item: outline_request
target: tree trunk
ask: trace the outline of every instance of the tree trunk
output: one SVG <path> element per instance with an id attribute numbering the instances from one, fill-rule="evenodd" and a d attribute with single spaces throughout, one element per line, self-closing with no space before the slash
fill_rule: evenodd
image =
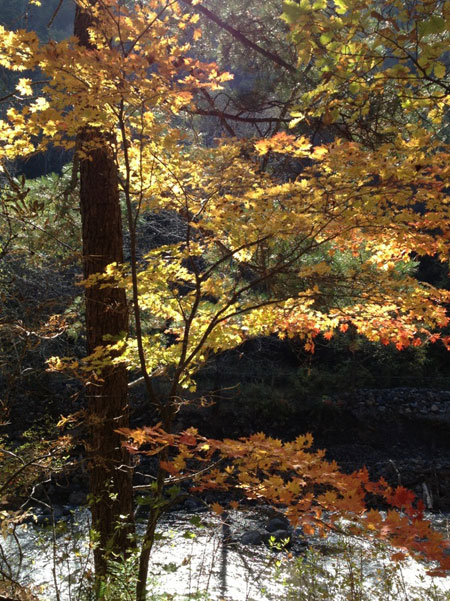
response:
<path id="1" fill-rule="evenodd" d="M 132 519 L 132 474 L 127 455 L 122 448 L 120 436 L 115 433 L 115 429 L 128 426 L 127 385 L 127 372 L 123 365 L 105 367 L 101 372 L 100 378 L 87 384 L 88 412 L 88 451 L 92 520 L 98 543 L 94 551 L 95 572 L 97 584 L 103 580 L 107 572 L 107 557 L 114 558 L 111 553 L 123 555 L 131 545 L 129 535 L 133 532 Z M 82 226 L 84 277 L 100 273 L 112 262 L 123 263 L 122 224 L 119 198 L 117 169 L 106 136 L 91 128 L 82 132 L 79 137 L 80 148 L 93 139 L 104 141 L 80 160 L 80 203 Z M 125 290 L 116 288 L 93 286 L 85 290 L 87 352 L 92 353 L 95 348 L 104 344 L 105 336 L 119 337 L 128 331 L 128 314 Z M 77 7 L 75 19 L 74 32 L 81 44 L 90 47 L 87 28 L 91 25 L 91 16 Z"/>

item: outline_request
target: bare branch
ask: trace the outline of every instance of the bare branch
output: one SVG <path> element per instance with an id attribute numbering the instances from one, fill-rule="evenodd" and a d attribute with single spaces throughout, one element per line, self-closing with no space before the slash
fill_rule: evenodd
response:
<path id="1" fill-rule="evenodd" d="M 191 0 L 182 0 L 183 3 L 189 6 L 194 10 L 202 14 L 215 23 L 220 27 L 232 35 L 233 37 L 246 46 L 254 50 L 285 69 L 294 74 L 300 73 L 296 67 L 288 63 L 282 58 L 276 54 L 263 48 L 248 38 L 238 30 L 231 26 L 210 10 L 200 4 L 193 5 Z"/>
<path id="2" fill-rule="evenodd" d="M 196 109 L 193 113 L 204 116 L 214 116 L 218 117 L 222 120 L 223 119 L 236 121 L 254 124 L 255 123 L 278 123 L 280 122 L 285 123 L 289 123 L 290 119 L 278 117 L 277 116 L 271 117 L 261 117 L 259 118 L 255 117 L 236 115 L 231 114 L 222 112 L 217 109 L 209 111 L 204 109 Z"/>

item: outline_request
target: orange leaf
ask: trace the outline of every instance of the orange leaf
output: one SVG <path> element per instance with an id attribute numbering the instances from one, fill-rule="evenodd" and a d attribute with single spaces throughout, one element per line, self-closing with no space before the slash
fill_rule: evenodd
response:
<path id="1" fill-rule="evenodd" d="M 212 511 L 218 515 L 220 515 L 224 512 L 224 508 L 218 503 L 216 502 L 211 505 L 211 507 Z"/>
<path id="2" fill-rule="evenodd" d="M 172 475 L 177 475 L 179 472 L 176 468 L 173 463 L 164 461 L 160 461 L 160 467 L 167 472 Z"/>
<path id="3" fill-rule="evenodd" d="M 411 491 L 402 486 L 398 486 L 395 490 L 392 496 L 388 498 L 388 502 L 392 505 L 400 508 L 401 507 L 410 506 L 414 502 L 415 498 L 415 494 Z"/>
<path id="4" fill-rule="evenodd" d="M 179 442 L 180 444 L 184 444 L 188 446 L 194 446 L 198 443 L 196 437 L 190 434 L 185 432 L 180 435 Z"/>
<path id="5" fill-rule="evenodd" d="M 305 523 L 303 525 L 302 523 L 302 528 L 303 532 L 307 535 L 313 536 L 315 533 L 315 529 L 311 524 Z"/>

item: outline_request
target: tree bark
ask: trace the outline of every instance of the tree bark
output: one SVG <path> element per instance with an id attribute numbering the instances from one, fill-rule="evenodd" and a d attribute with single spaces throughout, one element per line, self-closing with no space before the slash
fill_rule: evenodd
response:
<path id="1" fill-rule="evenodd" d="M 107 573 L 108 558 L 113 559 L 115 555 L 125 554 L 131 545 L 129 534 L 133 534 L 132 515 L 132 474 L 127 455 L 122 448 L 120 436 L 114 430 L 128 426 L 127 375 L 125 367 L 121 365 L 111 365 L 102 369 L 100 377 L 87 384 L 88 414 L 88 446 L 92 523 L 97 542 L 94 552 L 95 573 L 97 584 L 101 582 Z M 119 196 L 117 168 L 106 136 L 93 128 L 84 130 L 79 137 L 80 149 L 95 139 L 96 145 L 80 161 L 80 204 L 82 227 L 84 278 L 106 271 L 106 266 L 114 262 L 123 263 L 122 223 Z M 85 296 L 87 350 L 90 355 L 96 347 L 105 345 L 105 336 L 119 337 L 128 331 L 128 313 L 125 291 L 118 288 L 86 287 Z M 91 16 L 77 7 L 75 18 L 74 32 L 83 46 L 91 47 L 87 29 L 92 23 Z"/>

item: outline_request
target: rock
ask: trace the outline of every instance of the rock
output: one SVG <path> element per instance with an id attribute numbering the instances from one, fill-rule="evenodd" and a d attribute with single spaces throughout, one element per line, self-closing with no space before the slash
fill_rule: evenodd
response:
<path id="1" fill-rule="evenodd" d="M 189 498 L 184 501 L 184 508 L 189 511 L 195 511 L 204 508 L 204 507 L 203 503 L 199 500 L 195 498 Z"/>
<path id="2" fill-rule="evenodd" d="M 435 404 L 434 403 L 431 407 L 431 411 L 436 412 L 440 411 L 439 410 L 439 407 Z"/>
<path id="3" fill-rule="evenodd" d="M 282 516 L 272 518 L 266 525 L 265 528 L 268 532 L 272 533 L 276 531 L 283 530 L 288 530 L 290 525 L 288 520 Z"/>
<path id="4" fill-rule="evenodd" d="M 85 505 L 87 501 L 87 497 L 86 493 L 80 490 L 75 490 L 70 493 L 69 498 L 68 500 L 70 505 L 78 506 L 81 505 Z"/>
<path id="5" fill-rule="evenodd" d="M 36 516 L 34 520 L 33 520 L 35 524 L 42 526 L 47 526 L 50 524 L 51 520 L 51 516 L 49 515 L 39 515 L 41 516 Z"/>
<path id="6" fill-rule="evenodd" d="M 68 514 L 68 510 L 63 507 L 59 505 L 55 505 L 53 508 L 52 513 L 54 520 L 59 520 Z"/>
<path id="7" fill-rule="evenodd" d="M 38 525 L 47 525 L 51 522 L 51 517 L 50 510 L 43 507 L 39 506 L 32 509 L 32 517 L 30 521 Z"/>
<path id="8" fill-rule="evenodd" d="M 244 533 L 240 538 L 240 542 L 245 545 L 259 545 L 265 542 L 264 538 L 267 534 L 262 531 L 258 530 L 253 530 Z"/>

